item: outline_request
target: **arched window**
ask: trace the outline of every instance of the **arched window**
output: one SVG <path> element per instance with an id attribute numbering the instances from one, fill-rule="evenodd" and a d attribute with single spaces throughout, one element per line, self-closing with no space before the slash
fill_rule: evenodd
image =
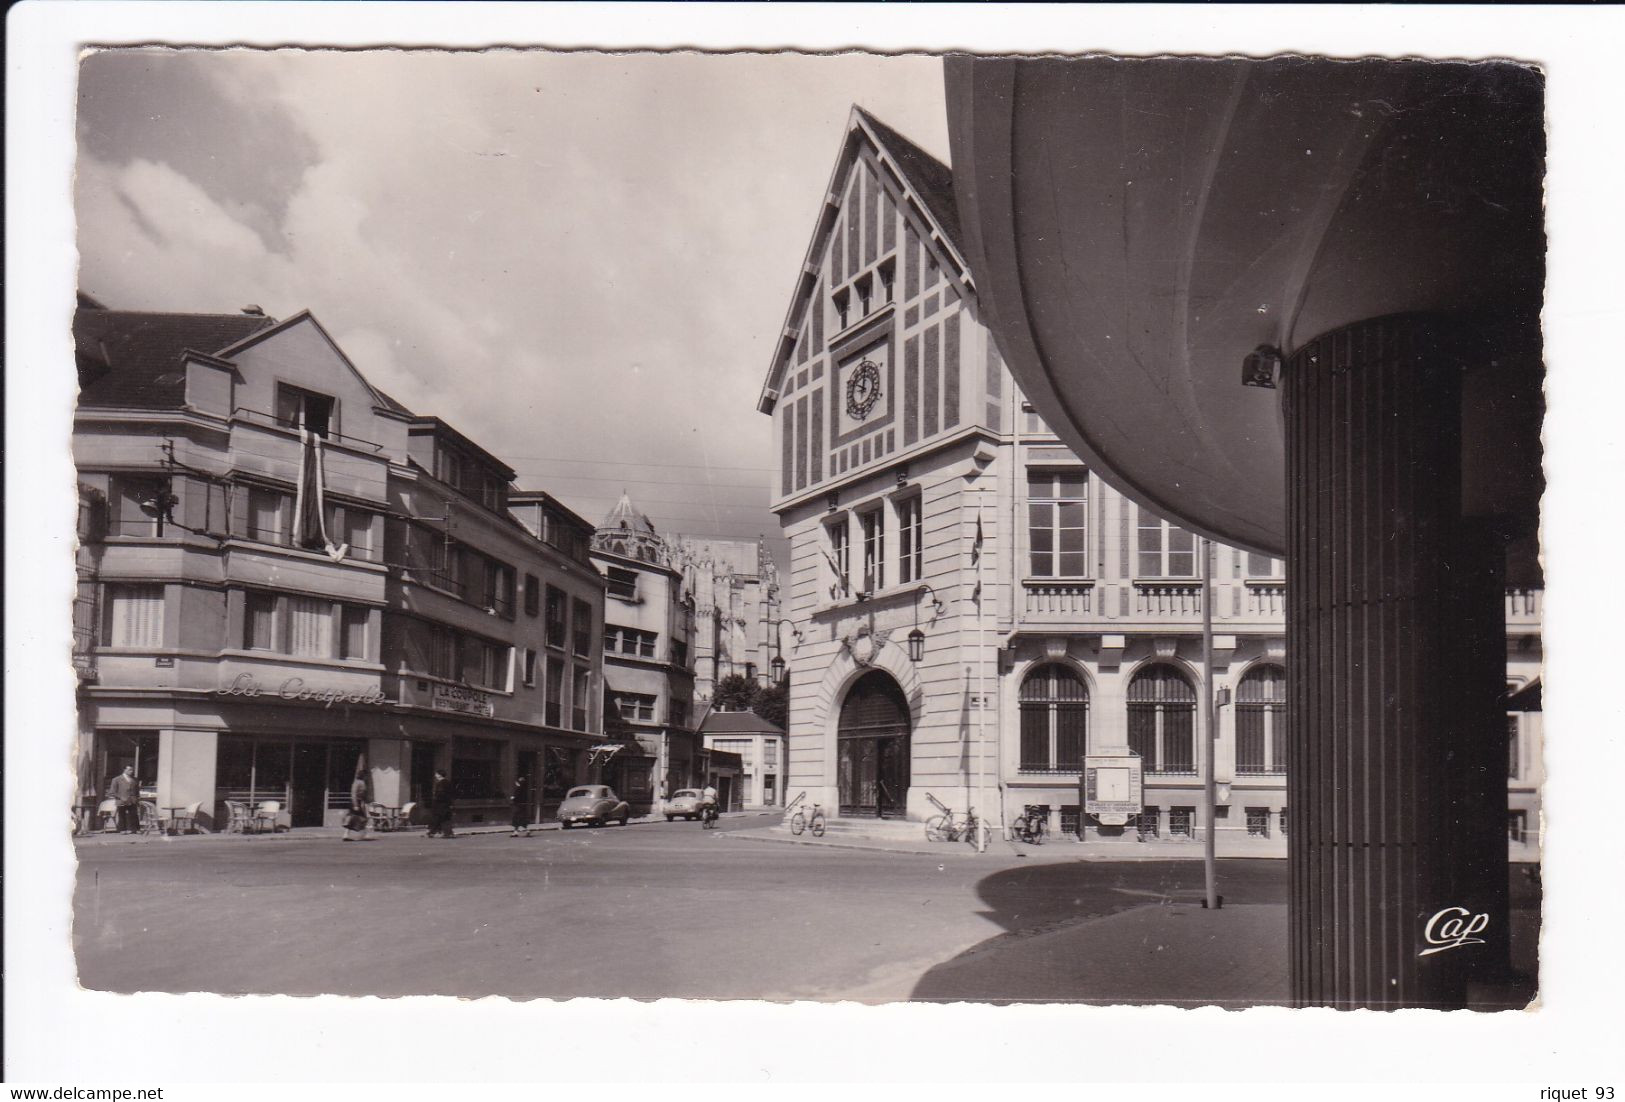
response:
<path id="1" fill-rule="evenodd" d="M 1273 665 L 1261 665 L 1250 669 L 1239 684 L 1236 701 L 1236 770 L 1238 774 L 1280 774 L 1286 772 L 1288 756 L 1286 733 L 1286 684 L 1284 668 Z"/>
<path id="2" fill-rule="evenodd" d="M 1130 749 L 1142 758 L 1144 770 L 1149 773 L 1195 773 L 1194 745 L 1196 692 L 1190 682 L 1173 666 L 1157 664 L 1145 668 L 1136 674 L 1129 687 L 1127 704 Z"/>
<path id="3" fill-rule="evenodd" d="M 1080 773 L 1087 740 L 1088 695 L 1086 686 L 1076 673 L 1061 664 L 1046 664 L 1032 671 L 1022 683 L 1020 694 L 1020 712 L 1021 726 L 1019 771 L 1029 773 Z"/>

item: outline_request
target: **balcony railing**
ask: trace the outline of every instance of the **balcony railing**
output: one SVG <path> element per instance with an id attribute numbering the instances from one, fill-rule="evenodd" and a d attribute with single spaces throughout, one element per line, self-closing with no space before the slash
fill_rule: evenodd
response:
<path id="1" fill-rule="evenodd" d="M 1509 588 L 1506 592 L 1506 619 L 1510 622 L 1517 621 L 1528 622 L 1537 621 L 1541 618 L 1543 609 L 1543 590 L 1536 588 Z"/>
<path id="2" fill-rule="evenodd" d="M 1135 581 L 1134 586 L 1134 611 L 1136 615 L 1151 618 L 1184 619 L 1201 616 L 1201 584 L 1197 582 L 1147 582 Z"/>
<path id="3" fill-rule="evenodd" d="M 232 417 L 246 422 L 289 432 L 296 432 L 298 426 L 290 424 L 271 413 L 247 407 L 233 407 Z M 341 444 L 351 447 L 380 453 L 384 450 L 383 445 L 377 442 L 336 432 L 329 431 L 322 434 L 324 441 Z"/>
<path id="4" fill-rule="evenodd" d="M 1024 614 L 1032 619 L 1072 620 L 1087 617 L 1094 612 L 1093 581 L 1055 581 L 1029 580 L 1024 583 L 1026 593 Z"/>

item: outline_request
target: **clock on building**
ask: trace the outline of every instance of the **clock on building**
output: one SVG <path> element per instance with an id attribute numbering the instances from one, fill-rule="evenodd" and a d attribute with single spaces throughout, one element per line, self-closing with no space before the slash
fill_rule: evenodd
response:
<path id="1" fill-rule="evenodd" d="M 849 416 L 860 421 L 866 418 L 878 401 L 881 393 L 881 379 L 878 364 L 866 358 L 851 372 L 846 385 L 846 408 Z"/>

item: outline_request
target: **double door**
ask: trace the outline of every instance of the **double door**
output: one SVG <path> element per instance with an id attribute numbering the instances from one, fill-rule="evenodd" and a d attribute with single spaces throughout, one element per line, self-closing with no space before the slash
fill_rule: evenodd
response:
<path id="1" fill-rule="evenodd" d="M 839 739 L 838 772 L 840 814 L 844 817 L 899 818 L 905 815 L 909 780 L 909 742 L 906 730 L 893 732 L 844 736 Z"/>

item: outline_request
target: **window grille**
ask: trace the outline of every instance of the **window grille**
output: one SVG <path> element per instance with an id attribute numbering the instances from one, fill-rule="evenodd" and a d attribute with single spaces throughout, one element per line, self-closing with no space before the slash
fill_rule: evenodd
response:
<path id="1" fill-rule="evenodd" d="M 1087 738 L 1089 700 L 1087 689 L 1079 675 L 1064 665 L 1050 662 L 1033 670 L 1023 681 L 1020 693 L 1020 771 L 1030 773 L 1077 773 L 1081 771 Z"/>
<path id="2" fill-rule="evenodd" d="M 1249 807 L 1245 809 L 1247 835 L 1257 837 L 1269 837 L 1269 830 L 1270 812 L 1268 808 L 1262 807 Z"/>
<path id="3" fill-rule="evenodd" d="M 1249 670 L 1238 687 L 1236 702 L 1236 769 L 1238 774 L 1254 775 L 1285 773 L 1287 764 L 1286 712 L 1286 685 L 1284 668 L 1274 665 L 1261 665 Z"/>
<path id="4" fill-rule="evenodd" d="M 1155 664 L 1138 671 L 1129 687 L 1127 705 L 1130 749 L 1141 757 L 1146 773 L 1189 774 L 1195 772 L 1195 688 L 1176 668 L 1165 664 Z"/>
<path id="5" fill-rule="evenodd" d="M 1171 837 L 1193 837 L 1194 807 L 1172 807 L 1169 814 L 1169 833 Z"/>
<path id="6" fill-rule="evenodd" d="M 1064 805 L 1060 808 L 1061 828 L 1062 833 L 1081 836 L 1082 830 L 1082 810 L 1081 805 Z"/>
<path id="7" fill-rule="evenodd" d="M 1138 836 L 1143 839 L 1160 837 L 1160 808 L 1155 806 L 1146 806 L 1136 817 L 1136 827 Z"/>

